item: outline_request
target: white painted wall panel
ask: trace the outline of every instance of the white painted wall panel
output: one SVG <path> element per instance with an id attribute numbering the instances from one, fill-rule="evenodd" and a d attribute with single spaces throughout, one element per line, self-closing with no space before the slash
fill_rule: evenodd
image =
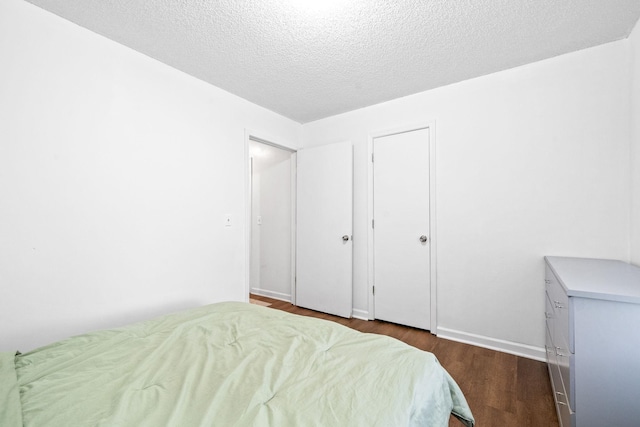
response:
<path id="1" fill-rule="evenodd" d="M 180 308 L 225 300 L 245 300 L 244 133 L 246 127 L 289 141 L 299 141 L 301 125 L 202 82 L 20 0 L 0 1 L 0 191 L 0 350 L 26 349 L 90 329 L 118 325 Z M 224 227 L 224 215 L 232 215 L 233 227 Z"/>
<path id="2" fill-rule="evenodd" d="M 629 150 L 630 128 L 629 66 L 627 42 L 623 40 L 414 95 L 303 125 L 303 140 L 306 147 L 344 140 L 354 141 L 354 309 L 366 310 L 368 305 L 367 284 L 367 137 L 369 133 L 427 121 L 435 121 L 436 166 L 438 326 L 453 331 L 538 347 L 544 346 L 544 301 L 541 297 L 544 277 L 543 254 L 629 259 Z"/>
<path id="3" fill-rule="evenodd" d="M 628 40 L 629 49 L 631 61 L 631 74 L 630 91 L 632 99 L 631 116 L 631 135 L 632 133 L 630 154 L 631 168 L 631 261 L 636 265 L 640 265 L 640 23 L 636 25 Z"/>

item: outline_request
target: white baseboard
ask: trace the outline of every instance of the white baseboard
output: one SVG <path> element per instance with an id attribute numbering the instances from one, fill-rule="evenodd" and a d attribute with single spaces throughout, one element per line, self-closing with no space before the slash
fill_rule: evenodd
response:
<path id="1" fill-rule="evenodd" d="M 251 288 L 251 293 L 256 295 L 263 296 L 271 298 L 288 302 L 291 302 L 291 295 L 269 290 L 258 288 Z"/>
<path id="2" fill-rule="evenodd" d="M 352 317 L 357 319 L 364 320 L 369 320 L 369 314 L 367 310 L 352 309 Z"/>
<path id="3" fill-rule="evenodd" d="M 546 361 L 546 353 L 544 348 L 498 339 L 475 334 L 468 333 L 451 329 L 438 327 L 437 330 L 437 337 L 498 351 L 523 357 L 544 362 Z"/>

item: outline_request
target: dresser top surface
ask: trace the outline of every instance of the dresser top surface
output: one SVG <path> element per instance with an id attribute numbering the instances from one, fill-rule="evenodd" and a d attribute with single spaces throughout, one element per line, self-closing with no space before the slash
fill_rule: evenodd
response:
<path id="1" fill-rule="evenodd" d="M 640 304 L 640 268 L 622 261 L 597 259 L 547 256 L 545 260 L 560 282 L 569 296 L 599 299 L 632 303 Z"/>

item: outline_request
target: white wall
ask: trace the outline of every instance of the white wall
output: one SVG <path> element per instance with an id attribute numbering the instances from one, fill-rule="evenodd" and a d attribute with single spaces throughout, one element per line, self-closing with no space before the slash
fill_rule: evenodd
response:
<path id="1" fill-rule="evenodd" d="M 637 23 L 629 39 L 629 46 L 631 61 L 631 93 L 632 97 L 631 120 L 631 173 L 632 175 L 631 186 L 631 262 L 640 266 L 640 23 Z"/>
<path id="2" fill-rule="evenodd" d="M 367 138 L 370 133 L 416 123 L 434 121 L 436 125 L 436 173 L 438 326 L 449 335 L 497 346 L 515 344 L 516 351 L 541 357 L 544 343 L 544 255 L 558 255 L 628 259 L 629 205 L 629 66 L 627 41 L 623 40 L 399 99 L 303 125 L 304 147 L 349 140 L 355 144 L 354 211 L 354 310 L 368 310 L 367 265 Z"/>
<path id="3" fill-rule="evenodd" d="M 0 247 L 0 350 L 26 350 L 75 333 L 120 324 L 177 309 L 216 301 L 245 299 L 245 192 L 244 128 L 254 129 L 287 141 L 300 141 L 301 125 L 193 78 L 22 1 L 4 0 L 0 1 Z M 232 214 L 233 227 L 224 227 L 224 214 Z"/>

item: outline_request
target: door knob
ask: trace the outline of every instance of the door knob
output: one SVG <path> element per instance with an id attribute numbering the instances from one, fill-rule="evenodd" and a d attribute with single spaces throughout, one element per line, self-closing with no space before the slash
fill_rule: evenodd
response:
<path id="1" fill-rule="evenodd" d="M 427 242 L 427 236 L 425 235 L 421 235 L 419 239 L 421 240 L 419 241 L 423 243 Z"/>
<path id="2" fill-rule="evenodd" d="M 347 235 L 343 235 L 342 238 L 342 240 L 346 242 L 349 241 L 349 236 Z"/>

